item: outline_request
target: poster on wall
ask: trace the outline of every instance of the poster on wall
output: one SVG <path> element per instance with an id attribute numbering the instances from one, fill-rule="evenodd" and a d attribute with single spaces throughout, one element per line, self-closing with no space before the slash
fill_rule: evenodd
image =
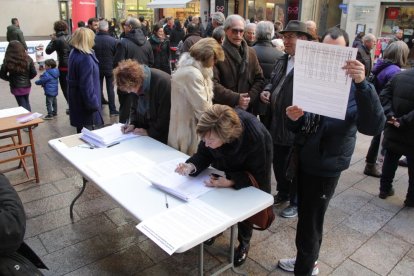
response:
<path id="1" fill-rule="evenodd" d="M 96 17 L 95 6 L 95 0 L 72 0 L 72 30 L 76 30 L 78 22 L 81 21 L 87 22 L 88 19 L 92 17 Z"/>

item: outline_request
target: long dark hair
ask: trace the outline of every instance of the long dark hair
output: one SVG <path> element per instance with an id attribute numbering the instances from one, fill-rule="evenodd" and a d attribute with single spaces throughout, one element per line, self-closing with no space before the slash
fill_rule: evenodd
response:
<path id="1" fill-rule="evenodd" d="M 6 50 L 3 64 L 4 63 L 7 69 L 10 73 L 23 73 L 28 70 L 28 62 L 30 58 L 27 54 L 23 45 L 23 44 L 16 40 L 12 40 L 9 44 Z"/>

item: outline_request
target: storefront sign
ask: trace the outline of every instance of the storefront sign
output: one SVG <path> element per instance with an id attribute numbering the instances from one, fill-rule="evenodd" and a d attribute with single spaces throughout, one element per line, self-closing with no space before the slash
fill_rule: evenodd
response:
<path id="1" fill-rule="evenodd" d="M 74 31 L 77 27 L 77 22 L 82 21 L 87 22 L 89 18 L 96 17 L 95 8 L 95 0 L 72 0 L 72 27 Z"/>
<path id="2" fill-rule="evenodd" d="M 395 8 L 391 7 L 393 8 L 387 8 L 387 10 L 386 15 L 387 19 L 391 19 L 393 20 L 398 19 L 399 13 L 400 8 L 399 10 L 399 8 Z"/>
<path id="3" fill-rule="evenodd" d="M 348 5 L 346 4 L 339 4 L 339 8 L 341 9 L 344 14 L 347 14 L 348 10 Z"/>
<path id="4" fill-rule="evenodd" d="M 378 19 L 376 18 L 375 18 L 374 14 L 376 7 L 377 6 L 371 5 L 353 5 L 354 15 L 353 13 L 352 21 L 361 22 L 376 22 L 374 21 Z"/>

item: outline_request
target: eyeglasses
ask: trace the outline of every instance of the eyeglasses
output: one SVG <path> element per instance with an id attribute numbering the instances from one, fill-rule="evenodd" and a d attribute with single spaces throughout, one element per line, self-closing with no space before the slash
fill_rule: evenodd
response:
<path id="1" fill-rule="evenodd" d="M 231 28 L 232 34 L 236 35 L 240 33 L 241 34 L 245 33 L 244 32 L 244 30 L 243 29 L 239 29 L 233 28 L 232 30 Z"/>

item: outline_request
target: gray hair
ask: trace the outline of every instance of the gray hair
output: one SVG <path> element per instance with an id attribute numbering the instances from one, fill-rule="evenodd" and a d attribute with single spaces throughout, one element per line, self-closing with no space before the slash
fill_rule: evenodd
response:
<path id="1" fill-rule="evenodd" d="M 240 15 L 234 14 L 227 17 L 224 23 L 224 29 L 225 31 L 232 27 L 234 21 L 239 21 L 243 22 L 244 26 L 246 26 L 245 20 Z"/>
<path id="2" fill-rule="evenodd" d="M 261 21 L 257 24 L 256 31 L 256 39 L 259 40 L 266 40 L 270 41 L 274 36 L 275 31 L 274 30 L 274 25 L 272 22 L 268 21 Z"/>
<path id="3" fill-rule="evenodd" d="M 245 27 L 245 29 L 251 29 L 256 30 L 257 25 L 254 23 L 247 23 Z"/>
<path id="4" fill-rule="evenodd" d="M 211 19 L 217 23 L 217 25 L 222 26 L 224 24 L 225 18 L 224 14 L 221 12 L 215 12 L 211 14 Z"/>
<path id="5" fill-rule="evenodd" d="M 225 34 L 224 27 L 222 26 L 218 26 L 220 27 L 217 27 L 213 30 L 212 37 L 217 41 L 220 43 L 220 41 L 224 40 Z"/>
<path id="6" fill-rule="evenodd" d="M 362 42 L 368 42 L 375 41 L 376 39 L 376 37 L 372 34 L 365 34 L 367 35 L 363 36 L 362 40 L 364 41 Z"/>
<path id="7" fill-rule="evenodd" d="M 141 23 L 138 19 L 133 17 L 129 17 L 129 19 L 128 17 L 125 23 L 125 25 L 129 26 L 133 29 L 137 29 L 141 27 Z"/>
<path id="8" fill-rule="evenodd" d="M 383 58 L 384 60 L 388 60 L 397 65 L 400 67 L 405 66 L 407 62 L 408 58 L 409 52 L 410 51 L 406 43 L 402 41 L 395 41 L 388 45 L 388 46 L 384 51 Z"/>
<path id="9" fill-rule="evenodd" d="M 110 28 L 109 27 L 108 21 L 104 20 L 100 20 L 102 21 L 99 21 L 99 31 L 106 31 Z"/>

